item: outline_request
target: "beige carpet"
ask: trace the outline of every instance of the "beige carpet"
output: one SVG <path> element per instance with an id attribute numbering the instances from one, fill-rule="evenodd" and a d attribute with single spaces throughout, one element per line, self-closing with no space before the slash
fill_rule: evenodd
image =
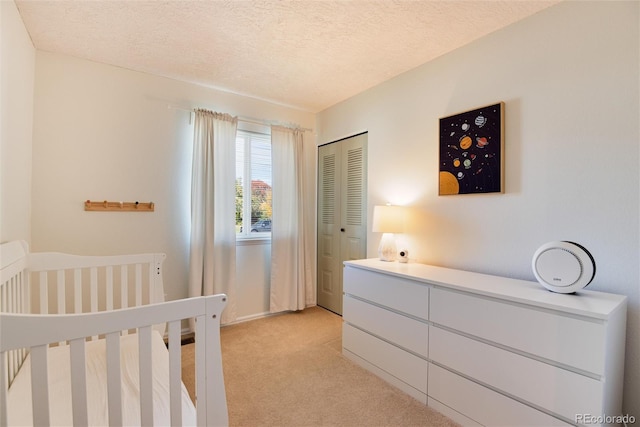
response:
<path id="1" fill-rule="evenodd" d="M 284 314 L 223 327 L 221 333 L 224 372 L 229 412 L 230 425 L 246 427 L 263 426 L 457 426 L 454 422 L 425 406 L 342 356 L 341 349 L 341 317 L 317 306 L 300 312 Z M 183 346 L 185 383 L 188 389 L 193 389 L 193 365 L 192 360 L 193 344 Z"/>

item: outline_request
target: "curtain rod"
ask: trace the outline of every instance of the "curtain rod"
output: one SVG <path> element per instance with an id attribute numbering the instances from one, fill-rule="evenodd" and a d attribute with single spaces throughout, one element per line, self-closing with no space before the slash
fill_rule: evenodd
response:
<path id="1" fill-rule="evenodd" d="M 262 125 L 272 126 L 278 126 L 292 128 L 304 131 L 312 132 L 314 129 L 300 127 L 300 126 L 294 123 L 284 123 L 276 121 L 264 120 L 238 116 L 237 118 L 238 120 L 246 123 L 250 123 Z"/>
<path id="2" fill-rule="evenodd" d="M 289 127 L 305 131 L 313 132 L 313 129 L 309 128 L 302 128 L 296 124 L 293 126 L 290 124 L 269 120 L 264 120 L 246 117 L 237 116 L 237 120 L 239 121 L 261 125 L 272 126 L 278 126 Z M 168 104 L 168 109 L 174 109 L 186 111 L 192 113 L 196 112 L 194 108 L 189 108 Z M 189 120 L 191 125 L 191 114 Z"/>

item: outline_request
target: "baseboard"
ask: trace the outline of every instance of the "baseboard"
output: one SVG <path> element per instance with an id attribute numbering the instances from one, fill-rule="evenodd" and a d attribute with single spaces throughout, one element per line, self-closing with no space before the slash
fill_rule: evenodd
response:
<path id="1" fill-rule="evenodd" d="M 291 311 L 284 311 L 275 313 L 266 312 L 258 313 L 250 315 L 238 317 L 235 321 L 231 322 L 221 325 L 221 327 L 229 326 L 254 320 L 276 316 L 288 313 L 291 313 Z M 194 333 L 188 327 L 181 330 L 182 345 L 194 342 Z M 306 307 L 307 308 L 314 307 L 317 305 L 313 304 Z M 166 335 L 165 338 L 166 341 Z"/>
<path id="2" fill-rule="evenodd" d="M 286 309 L 285 311 L 277 312 L 276 313 L 266 312 L 258 313 L 250 315 L 238 317 L 235 321 L 224 324 L 223 327 L 248 321 L 280 315 L 294 312 Z M 309 304 L 304 308 L 309 308 L 317 306 L 316 304 Z"/>
<path id="3" fill-rule="evenodd" d="M 261 312 L 263 313 L 258 313 L 246 316 L 238 317 L 235 321 L 227 323 L 221 326 L 228 326 L 253 320 L 270 317 L 276 315 L 281 314 L 283 313 L 279 313 Z"/>

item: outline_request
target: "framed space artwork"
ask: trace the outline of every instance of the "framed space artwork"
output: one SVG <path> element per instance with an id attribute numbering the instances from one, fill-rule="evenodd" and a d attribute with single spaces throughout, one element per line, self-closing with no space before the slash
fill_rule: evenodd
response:
<path id="1" fill-rule="evenodd" d="M 504 102 L 498 103 L 440 119 L 440 138 L 439 195 L 493 193 L 504 193 Z"/>

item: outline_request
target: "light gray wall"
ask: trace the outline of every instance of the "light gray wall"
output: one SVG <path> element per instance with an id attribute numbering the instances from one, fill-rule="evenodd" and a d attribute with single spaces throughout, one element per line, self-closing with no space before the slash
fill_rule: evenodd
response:
<path id="1" fill-rule="evenodd" d="M 0 123 L 0 242 L 19 239 L 25 240 L 29 243 L 31 239 L 31 169 L 35 50 L 20 17 L 14 1 L 1 1 L 0 6 L 0 41 L 1 45 L 0 76 L 1 83 L 0 90 L 1 114 Z"/>
<path id="2" fill-rule="evenodd" d="M 640 413 L 640 383 L 639 162 L 639 2 L 568 2 L 562 3 L 395 78 L 318 114 L 319 145 L 367 129 L 369 133 L 369 207 L 387 202 L 414 207 L 419 221 L 412 222 L 412 231 L 398 237 L 399 245 L 406 247 L 414 260 L 450 267 L 534 280 L 530 265 L 533 252 L 544 243 L 555 240 L 573 240 L 586 246 L 597 260 L 597 274 L 589 289 L 628 295 L 629 299 L 624 410 L 638 417 Z M 451 196 L 438 196 L 438 127 L 440 118 L 502 101 L 506 104 L 506 194 Z M 380 235 L 369 233 L 368 256 L 375 257 Z"/>

